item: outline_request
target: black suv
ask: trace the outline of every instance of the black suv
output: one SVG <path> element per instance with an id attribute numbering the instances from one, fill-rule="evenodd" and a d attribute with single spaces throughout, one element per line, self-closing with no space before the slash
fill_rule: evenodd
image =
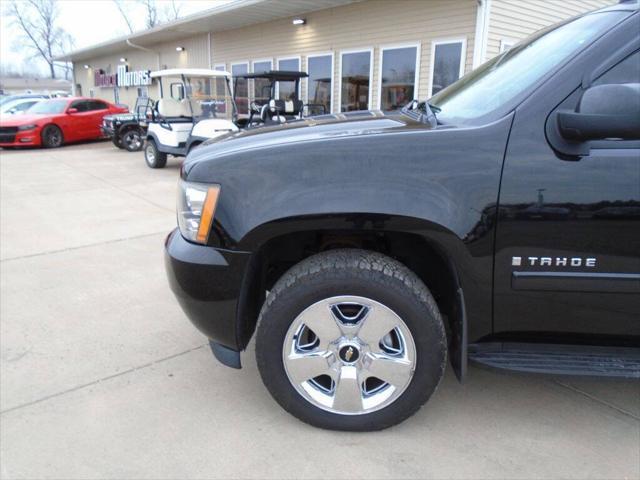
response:
<path id="1" fill-rule="evenodd" d="M 458 378 L 464 378 L 468 361 L 519 371 L 640 378 L 640 14 L 638 2 L 622 4 L 578 17 L 540 32 L 487 63 L 423 103 L 415 102 L 398 113 L 364 112 L 309 118 L 298 122 L 231 134 L 194 151 L 182 166 L 178 200 L 178 228 L 166 238 L 166 266 L 171 286 L 188 317 L 210 340 L 214 355 L 224 364 L 240 368 L 240 355 L 256 331 L 256 360 L 265 385 L 283 408 L 310 424 L 330 429 L 371 430 L 388 427 L 412 415 L 436 390 L 449 359 Z"/>

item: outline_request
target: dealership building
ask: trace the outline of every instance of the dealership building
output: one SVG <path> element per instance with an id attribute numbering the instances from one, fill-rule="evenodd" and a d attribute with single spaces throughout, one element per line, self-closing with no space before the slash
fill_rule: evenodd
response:
<path id="1" fill-rule="evenodd" d="M 77 95 L 91 96 L 133 106 L 138 95 L 158 99 L 158 87 L 150 75 L 151 71 L 172 68 L 206 68 L 228 71 L 235 75 L 273 69 L 306 71 L 310 76 L 301 83 L 299 94 L 305 102 L 324 105 L 326 111 L 336 112 L 363 109 L 390 109 L 406 103 L 413 98 L 427 98 L 471 70 L 537 30 L 582 13 L 616 3 L 617 0 L 235 0 L 229 3 L 150 29 L 69 53 L 58 59 L 72 62 L 74 67 L 74 90 Z M 256 81 L 238 80 L 237 97 L 255 98 Z M 285 96 L 289 87 L 283 84 L 278 95 Z"/>

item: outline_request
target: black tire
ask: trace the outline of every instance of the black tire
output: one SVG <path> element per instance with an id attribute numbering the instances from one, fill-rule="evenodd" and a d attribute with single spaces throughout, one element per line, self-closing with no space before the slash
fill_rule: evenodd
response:
<path id="1" fill-rule="evenodd" d="M 140 151 L 143 147 L 144 143 L 143 133 L 139 129 L 135 128 L 130 128 L 121 134 L 121 143 L 124 149 L 130 152 Z"/>
<path id="2" fill-rule="evenodd" d="M 60 128 L 55 125 L 48 125 L 43 128 L 41 135 L 42 145 L 46 148 L 57 148 L 61 146 L 64 141 L 62 132 Z"/>
<path id="3" fill-rule="evenodd" d="M 159 151 L 155 142 L 152 138 L 148 139 L 144 149 L 144 154 L 145 160 L 148 166 L 155 169 L 162 168 L 166 167 L 167 158 L 167 154 Z"/>
<path id="4" fill-rule="evenodd" d="M 114 133 L 114 134 L 111 138 L 113 145 L 120 149 L 124 149 L 124 147 L 118 134 Z"/>
<path id="5" fill-rule="evenodd" d="M 383 429 L 399 423 L 415 413 L 433 394 L 444 374 L 447 352 L 446 333 L 437 305 L 424 283 L 407 267 L 382 254 L 352 249 L 341 249 L 317 254 L 299 263 L 282 276 L 270 292 L 260 314 L 256 342 L 257 363 L 263 382 L 276 401 L 287 411 L 306 423 L 326 429 L 353 431 L 370 431 Z M 404 322 L 411 333 L 416 347 L 415 371 L 407 387 L 394 402 L 377 411 L 355 415 L 345 415 L 324 410 L 307 401 L 293 386 L 286 373 L 283 360 L 283 343 L 292 322 L 303 310 L 321 300 L 342 295 L 360 296 L 374 300 L 393 310 Z"/>

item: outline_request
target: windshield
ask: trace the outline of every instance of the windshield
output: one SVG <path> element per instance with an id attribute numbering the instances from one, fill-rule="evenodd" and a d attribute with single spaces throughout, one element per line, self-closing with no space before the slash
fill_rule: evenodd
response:
<path id="1" fill-rule="evenodd" d="M 558 26 L 542 31 L 488 62 L 448 87 L 439 92 L 430 99 L 429 104 L 439 109 L 438 120 L 447 123 L 464 122 L 482 117 L 503 108 L 511 108 L 510 103 L 538 82 L 628 14 L 628 12 L 612 11 L 587 15 Z"/>
<path id="2" fill-rule="evenodd" d="M 232 115 L 231 98 L 225 77 L 189 77 L 185 78 L 185 94 L 190 103 L 194 116 L 200 119 L 207 118 L 215 118 L 232 119 Z"/>
<path id="3" fill-rule="evenodd" d="M 43 101 L 36 104 L 29 109 L 26 113 L 33 114 L 58 114 L 64 112 L 68 104 L 68 100 L 51 100 L 47 101 Z"/>

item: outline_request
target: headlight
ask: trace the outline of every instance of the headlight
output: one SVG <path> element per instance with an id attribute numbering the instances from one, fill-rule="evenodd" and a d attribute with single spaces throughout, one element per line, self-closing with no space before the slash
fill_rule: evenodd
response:
<path id="1" fill-rule="evenodd" d="M 181 234 L 188 240 L 202 244 L 206 243 L 213 221 L 220 191 L 220 186 L 216 185 L 193 183 L 180 180 L 178 189 L 177 208 L 178 223 Z"/>
<path id="2" fill-rule="evenodd" d="M 20 131 L 23 131 L 32 130 L 36 128 L 38 126 L 35 124 L 32 124 L 28 125 L 23 125 L 18 127 L 19 132 Z"/>

